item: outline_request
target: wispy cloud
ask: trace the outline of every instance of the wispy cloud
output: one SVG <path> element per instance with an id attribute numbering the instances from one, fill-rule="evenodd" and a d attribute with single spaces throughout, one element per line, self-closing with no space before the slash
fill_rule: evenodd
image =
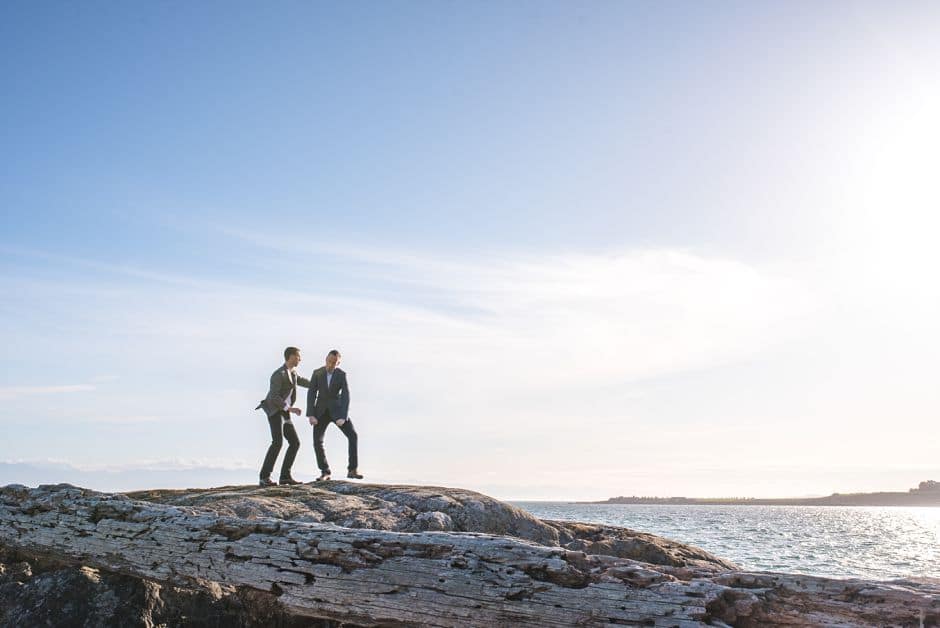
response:
<path id="1" fill-rule="evenodd" d="M 699 445 L 663 424 L 682 422 L 682 416 L 660 417 L 646 429 L 633 408 L 665 403 L 662 391 L 650 388 L 650 382 L 752 359 L 797 333 L 814 298 L 799 278 L 770 269 L 681 249 L 661 248 L 598 254 L 502 254 L 471 258 L 379 250 L 338 250 L 324 261 L 326 280 L 287 254 L 275 285 L 215 279 L 198 285 L 132 276 L 100 286 L 93 276 L 74 276 L 48 284 L 38 279 L 16 291 L 24 312 L 40 304 L 51 328 L 40 340 L 56 352 L 60 341 L 70 354 L 100 356 L 87 375 L 128 371 L 95 402 L 68 410 L 70 416 L 92 417 L 80 425 L 55 424 L 82 440 L 84 432 L 108 439 L 109 447 L 90 440 L 80 456 L 67 453 L 74 462 L 108 458 L 109 466 L 136 463 L 143 437 L 148 455 L 166 458 L 224 452 L 230 460 L 254 460 L 266 429 L 251 412 L 282 347 L 292 343 L 305 349 L 304 369 L 315 368 L 328 348 L 340 347 L 354 382 L 353 418 L 363 427 L 363 455 L 392 482 L 434 469 L 435 480 L 480 487 L 465 459 L 443 456 L 457 442 L 475 453 L 472 467 L 513 474 L 521 463 L 534 474 L 546 473 L 561 455 L 569 467 L 589 467 L 602 458 L 611 469 L 625 444 L 638 450 L 634 459 L 659 468 L 681 458 L 702 459 Z M 166 425 L 186 425 L 193 438 L 179 439 L 171 429 L 152 430 L 150 417 L 170 417 Z M 121 423 L 122 408 L 149 420 L 120 430 L 88 423 Z M 44 452 L 24 438 L 4 455 Z M 672 443 L 665 463 L 657 449 L 666 439 Z M 572 427 L 588 420 L 592 430 Z"/>
<path id="2" fill-rule="evenodd" d="M 254 462 L 238 461 L 226 458 L 214 458 L 210 457 L 196 458 L 174 458 L 144 458 L 131 463 L 77 463 L 62 459 L 54 458 L 36 458 L 32 459 L 16 458 L 0 460 L 0 464 L 26 466 L 50 469 L 66 469 L 89 472 L 157 471 L 204 470 L 214 469 L 219 470 L 237 470 L 252 469 L 257 466 Z"/>
<path id="3" fill-rule="evenodd" d="M 423 396 L 453 402 L 464 397 L 513 398 L 531 407 L 539 395 L 564 385 L 592 389 L 626 386 L 630 382 L 742 360 L 786 339 L 813 304 L 813 296 L 798 279 L 733 260 L 709 257 L 685 250 L 661 248 L 592 255 L 504 255 L 475 261 L 385 250 L 338 250 L 325 266 L 358 287 L 353 292 L 317 282 L 305 267 L 291 274 L 288 262 L 279 286 L 206 282 L 194 291 L 186 280 L 169 286 L 154 272 L 155 287 L 134 281 L 68 307 L 130 342 L 140 355 L 160 355 L 172 344 L 178 369 L 197 362 L 210 345 L 235 338 L 276 346 L 284 339 L 309 348 L 342 344 L 346 355 L 380 370 L 422 369 Z M 9 396 L 87 388 L 7 388 Z M 137 305 L 157 298 L 161 307 L 141 310 Z M 499 378 L 479 377 L 499 363 Z M 42 283 L 33 283 L 33 299 L 42 300 Z M 253 235 L 257 245 L 275 247 L 275 243 Z M 383 278 L 377 281 L 370 269 L 380 266 Z M 391 285 L 410 288 L 384 292 Z M 470 388 L 456 382 L 474 382 Z"/>
<path id="4" fill-rule="evenodd" d="M 200 461 L 183 461 L 165 460 L 145 461 L 138 464 L 108 465 L 73 464 L 53 459 L 0 461 L 0 485 L 14 483 L 32 486 L 43 484 L 65 482 L 88 488 L 105 491 L 123 491 L 162 487 L 169 488 L 204 487 L 251 483 L 256 475 L 256 469 L 230 462 L 221 463 L 210 460 Z"/>
<path id="5" fill-rule="evenodd" d="M 72 385 L 44 386 L 24 386 L 0 387 L 0 400 L 9 400 L 24 397 L 65 394 L 69 393 L 94 391 L 96 386 L 88 384 L 76 384 Z"/>
<path id="6" fill-rule="evenodd" d="M 99 424 L 122 425 L 132 425 L 156 423 L 166 419 L 162 417 L 154 415 L 96 415 L 98 414 L 68 422 L 78 424 Z"/>
<path id="7" fill-rule="evenodd" d="M 70 269 L 77 268 L 106 275 L 120 277 L 127 277 L 147 282 L 175 286 L 197 288 L 206 288 L 219 287 L 227 284 L 213 281 L 195 274 L 184 274 L 159 271 L 141 268 L 132 264 L 108 262 L 82 257 L 61 254 L 0 243 L 0 252 L 23 259 L 42 260 L 61 267 Z"/>

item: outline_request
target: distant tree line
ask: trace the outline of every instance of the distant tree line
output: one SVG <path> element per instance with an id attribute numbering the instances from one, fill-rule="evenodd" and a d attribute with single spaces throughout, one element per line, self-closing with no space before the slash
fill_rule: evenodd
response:
<path id="1" fill-rule="evenodd" d="M 940 492 L 940 482 L 929 480 L 920 482 L 916 489 L 910 489 L 910 492 Z"/>

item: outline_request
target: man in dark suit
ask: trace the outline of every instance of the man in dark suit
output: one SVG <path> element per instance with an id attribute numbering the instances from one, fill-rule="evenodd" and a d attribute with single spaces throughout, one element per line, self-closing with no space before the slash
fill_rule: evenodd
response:
<path id="1" fill-rule="evenodd" d="M 340 352 L 334 349 L 327 354 L 325 366 L 315 369 L 311 377 L 308 391 L 307 408 L 308 421 L 314 427 L 313 436 L 316 458 L 321 474 L 317 481 L 330 480 L 331 473 L 323 447 L 323 439 L 326 428 L 334 421 L 348 439 L 348 478 L 357 479 L 364 478 L 358 473 L 357 434 L 348 416 L 349 400 L 350 402 L 346 373 L 337 367 L 341 359 Z"/>
<path id="2" fill-rule="evenodd" d="M 285 437 L 289 443 L 281 468 L 279 483 L 283 485 L 291 485 L 301 483 L 291 478 L 291 468 L 299 448 L 300 442 L 293 424 L 291 414 L 300 415 L 301 409 L 293 406 L 297 396 L 297 384 L 306 387 L 310 386 L 310 381 L 297 375 L 294 371 L 301 361 L 300 349 L 288 346 L 284 351 L 285 364 L 273 372 L 270 379 L 269 392 L 256 409 L 264 409 L 268 419 L 271 432 L 272 440 L 265 457 L 260 473 L 259 485 L 263 487 L 277 485 L 269 478 Z"/>

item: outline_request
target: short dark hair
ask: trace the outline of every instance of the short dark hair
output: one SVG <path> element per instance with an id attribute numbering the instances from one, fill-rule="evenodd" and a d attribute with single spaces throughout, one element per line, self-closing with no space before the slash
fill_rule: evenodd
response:
<path id="1" fill-rule="evenodd" d="M 327 356 L 332 356 L 341 357 L 341 355 L 339 351 L 335 349 L 333 349 L 328 352 Z"/>
<path id="2" fill-rule="evenodd" d="M 290 346 L 284 349 L 284 360 L 288 360 L 292 355 L 299 354 L 300 350 L 296 347 Z"/>

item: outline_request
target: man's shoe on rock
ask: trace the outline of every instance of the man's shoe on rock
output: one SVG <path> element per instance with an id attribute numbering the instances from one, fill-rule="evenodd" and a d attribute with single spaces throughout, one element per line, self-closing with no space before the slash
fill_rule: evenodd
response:
<path id="1" fill-rule="evenodd" d="M 354 479 L 363 479 L 364 476 L 358 473 L 358 471 L 354 469 L 350 470 L 349 470 L 347 474 L 347 478 Z"/>
<path id="2" fill-rule="evenodd" d="M 291 477 L 286 477 L 288 478 L 282 478 L 279 480 L 279 484 L 282 485 L 298 485 L 302 483 L 296 480 Z"/>
<path id="3" fill-rule="evenodd" d="M 276 483 L 269 478 L 261 478 L 259 481 L 259 486 L 262 487 L 268 487 L 277 486 L 277 483 Z"/>
<path id="4" fill-rule="evenodd" d="M 329 473 L 322 473 L 316 480 L 317 482 L 326 481 L 327 481 L 331 479 L 331 474 Z"/>

